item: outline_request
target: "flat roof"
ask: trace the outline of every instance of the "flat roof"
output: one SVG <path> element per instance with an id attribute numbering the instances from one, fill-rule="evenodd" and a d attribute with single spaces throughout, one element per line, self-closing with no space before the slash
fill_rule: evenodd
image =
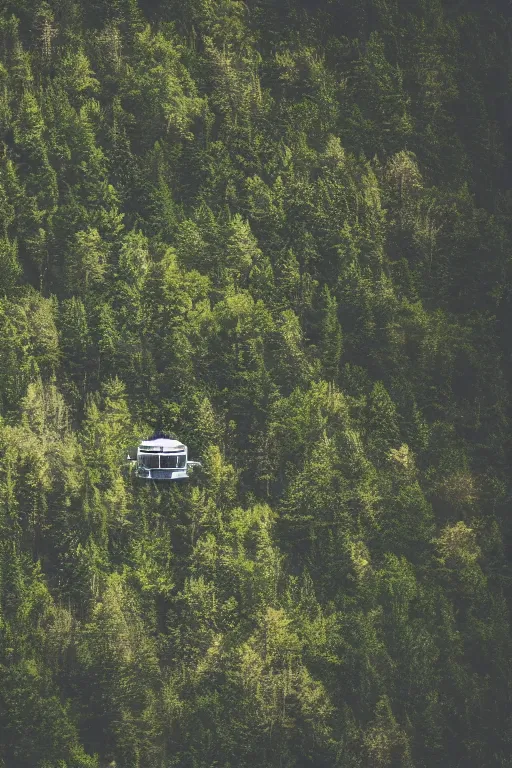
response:
<path id="1" fill-rule="evenodd" d="M 142 447 L 159 447 L 163 450 L 176 450 L 183 449 L 183 450 L 187 447 L 179 441 L 170 439 L 162 438 L 157 438 L 159 439 L 142 441 L 139 445 Z"/>

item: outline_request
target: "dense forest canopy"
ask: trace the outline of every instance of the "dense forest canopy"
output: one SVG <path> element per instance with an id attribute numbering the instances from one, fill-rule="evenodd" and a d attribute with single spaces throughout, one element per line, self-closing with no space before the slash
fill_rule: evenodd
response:
<path id="1" fill-rule="evenodd" d="M 2 0 L 0 12 L 0 768 L 470 768 L 512 767 L 511 499 L 512 263 L 512 6 L 504 0 L 247 0 Z M 204 466 L 183 484 L 137 482 L 126 461 L 127 449 L 159 428 L 183 440 Z"/>

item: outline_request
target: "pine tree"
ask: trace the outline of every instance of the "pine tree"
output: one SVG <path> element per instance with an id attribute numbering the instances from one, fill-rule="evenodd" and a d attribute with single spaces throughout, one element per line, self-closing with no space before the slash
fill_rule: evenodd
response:
<path id="1" fill-rule="evenodd" d="M 343 343 L 343 339 L 341 327 L 338 318 L 338 308 L 336 300 L 331 294 L 327 284 L 322 289 L 321 304 L 320 337 L 319 349 L 325 378 L 332 381 L 337 379 L 340 367 Z"/>

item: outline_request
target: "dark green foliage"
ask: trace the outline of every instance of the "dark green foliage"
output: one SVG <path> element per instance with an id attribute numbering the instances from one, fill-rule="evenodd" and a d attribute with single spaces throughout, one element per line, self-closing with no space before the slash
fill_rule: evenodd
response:
<path id="1" fill-rule="evenodd" d="M 0 768 L 444 768 L 510 766 L 512 677 L 510 476 L 512 235 L 512 82 L 509 10 L 504 2 L 239 0 L 5 0 L 0 9 Z M 126 461 L 127 450 L 158 428 L 184 440 L 203 465 L 185 485 L 137 483 Z"/>

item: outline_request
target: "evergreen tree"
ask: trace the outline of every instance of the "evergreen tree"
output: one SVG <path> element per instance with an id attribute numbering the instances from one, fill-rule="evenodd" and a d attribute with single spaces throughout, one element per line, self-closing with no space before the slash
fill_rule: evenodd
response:
<path id="1" fill-rule="evenodd" d="M 511 723 L 510 498 L 511 161 L 510 22 L 503 0 L 481 3 L 276 0 L 155 0 L 5 0 L 0 9 L 0 767 L 5 768 L 314 768 L 510 766 Z M 126 453 L 156 430 L 169 432 L 203 463 L 182 482 L 151 482 L 137 477 Z"/>

